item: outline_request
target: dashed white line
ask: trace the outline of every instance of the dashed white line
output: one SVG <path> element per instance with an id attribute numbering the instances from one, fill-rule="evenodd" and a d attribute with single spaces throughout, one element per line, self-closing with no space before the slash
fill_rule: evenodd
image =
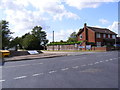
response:
<path id="1" fill-rule="evenodd" d="M 115 59 L 119 59 L 117 58 L 112 58 Z"/>
<path id="2" fill-rule="evenodd" d="M 102 62 L 104 61 L 99 61 Z"/>
<path id="3" fill-rule="evenodd" d="M 71 67 L 73 68 L 76 69 L 74 68 L 79 68 L 79 66 L 73 66 L 75 67 Z"/>
<path id="4" fill-rule="evenodd" d="M 93 64 L 98 64 L 100 62 L 96 62 Z"/>
<path id="5" fill-rule="evenodd" d="M 89 65 L 93 65 L 92 62 L 91 64 L 87 64 Z"/>
<path id="6" fill-rule="evenodd" d="M 113 59 L 109 59 L 112 60 L 113 60 Z M 113 58 L 115 59 L 117 58 Z"/>
<path id="7" fill-rule="evenodd" d="M 107 62 L 110 60 L 105 60 Z"/>
<path id="8" fill-rule="evenodd" d="M 60 69 L 63 71 L 70 69 L 68 68 L 63 68 L 65 69 Z"/>
<path id="9" fill-rule="evenodd" d="M 36 74 L 31 75 L 33 76 L 37 76 L 45 74 L 43 73 L 40 73 Z"/>
<path id="10" fill-rule="evenodd" d="M 4 82 L 6 80 L 0 80 L 0 82 Z"/>
<path id="11" fill-rule="evenodd" d="M 26 76 L 22 76 L 18 77 L 13 78 L 15 79 L 20 79 L 28 77 Z"/>
<path id="12" fill-rule="evenodd" d="M 58 71 L 49 71 L 48 73 L 50 74 Z"/>
<path id="13" fill-rule="evenodd" d="M 83 66 L 87 66 L 85 65 L 80 65 Z"/>

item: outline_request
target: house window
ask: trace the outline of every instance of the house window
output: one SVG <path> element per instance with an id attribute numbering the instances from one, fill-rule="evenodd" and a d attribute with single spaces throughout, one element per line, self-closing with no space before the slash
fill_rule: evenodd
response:
<path id="1" fill-rule="evenodd" d="M 82 35 L 80 35 L 80 39 L 82 39 Z"/>
<path id="2" fill-rule="evenodd" d="M 110 34 L 108 34 L 108 38 L 110 38 Z"/>
<path id="3" fill-rule="evenodd" d="M 97 47 L 101 47 L 101 42 L 97 42 L 96 41 Z"/>
<path id="4" fill-rule="evenodd" d="M 112 38 L 115 39 L 117 37 L 114 35 L 112 35 Z"/>
<path id="5" fill-rule="evenodd" d="M 96 36 L 98 38 L 100 38 L 100 33 L 97 33 Z"/>
<path id="6" fill-rule="evenodd" d="M 103 38 L 106 38 L 106 34 L 103 34 Z"/>

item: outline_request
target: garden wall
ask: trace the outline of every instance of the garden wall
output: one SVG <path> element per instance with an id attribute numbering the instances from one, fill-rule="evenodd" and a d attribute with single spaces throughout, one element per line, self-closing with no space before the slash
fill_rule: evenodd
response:
<path id="1" fill-rule="evenodd" d="M 80 49 L 80 47 L 79 49 L 77 44 L 77 46 L 73 45 L 55 45 L 53 46 L 52 44 L 51 46 L 47 46 L 47 50 L 53 50 L 54 47 L 54 50 L 58 50 L 56 51 L 63 50 L 85 50 L 85 48 Z M 89 50 L 91 50 L 95 51 L 93 50 L 98 51 L 100 50 L 101 51 L 106 51 L 115 50 L 115 48 L 113 47 L 93 47 Z"/>

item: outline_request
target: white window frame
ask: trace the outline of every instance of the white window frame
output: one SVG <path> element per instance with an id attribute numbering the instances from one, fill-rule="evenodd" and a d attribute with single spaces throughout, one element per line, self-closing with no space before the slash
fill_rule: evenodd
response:
<path id="1" fill-rule="evenodd" d="M 96 33 L 96 36 L 97 38 L 101 38 L 101 34 L 100 33 Z"/>
<path id="2" fill-rule="evenodd" d="M 103 34 L 103 38 L 106 38 L 106 34 Z"/>
<path id="3" fill-rule="evenodd" d="M 116 37 L 116 35 L 112 35 L 112 38 L 115 39 Z"/>
<path id="4" fill-rule="evenodd" d="M 108 34 L 108 38 L 110 38 L 110 34 Z"/>
<path id="5" fill-rule="evenodd" d="M 96 41 L 97 47 L 101 47 L 101 42 L 97 42 Z"/>
<path id="6" fill-rule="evenodd" d="M 80 39 L 84 38 L 83 37 L 81 33 L 80 35 Z"/>

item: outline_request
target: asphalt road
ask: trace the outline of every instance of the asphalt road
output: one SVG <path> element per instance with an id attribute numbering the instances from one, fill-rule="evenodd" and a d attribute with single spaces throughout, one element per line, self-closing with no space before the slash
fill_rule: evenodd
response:
<path id="1" fill-rule="evenodd" d="M 118 88 L 118 60 L 120 57 L 117 51 L 113 51 L 111 52 L 100 52 L 82 55 L 73 56 L 69 56 L 50 58 L 40 59 L 24 61 L 8 62 L 6 62 L 2 69 L 2 78 L 0 81 L 1 84 L 2 82 L 2 87 L 5 88 Z"/>

